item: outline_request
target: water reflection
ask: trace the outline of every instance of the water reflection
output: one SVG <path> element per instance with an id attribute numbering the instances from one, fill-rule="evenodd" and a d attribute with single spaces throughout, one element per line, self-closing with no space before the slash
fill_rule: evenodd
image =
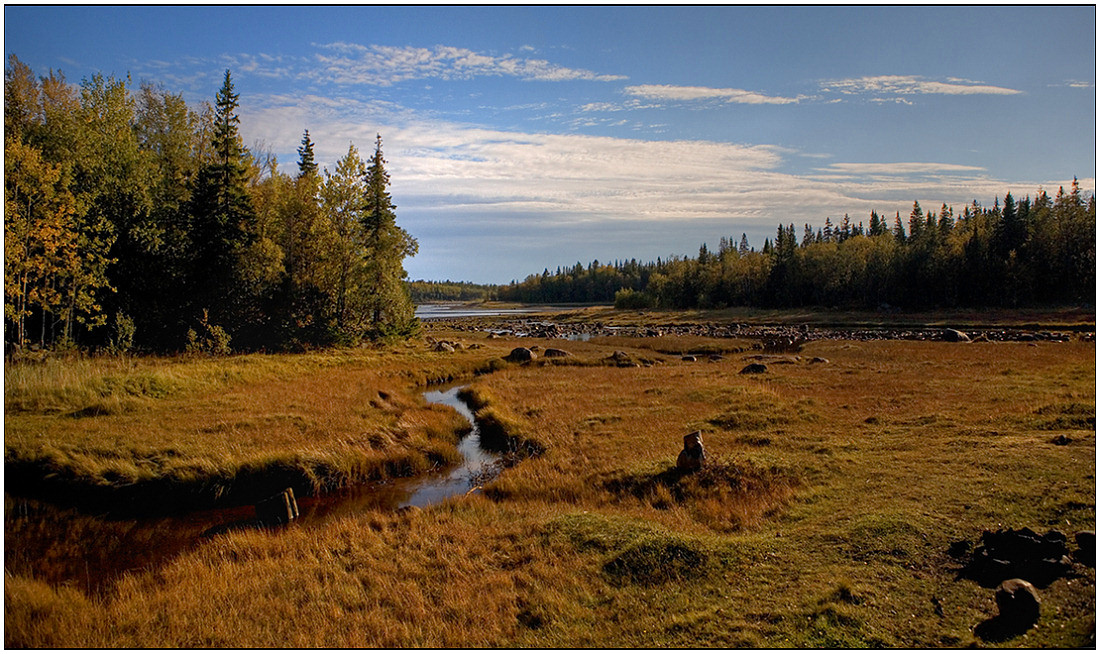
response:
<path id="1" fill-rule="evenodd" d="M 5 493 L 5 571 L 9 574 L 34 577 L 54 585 L 72 584 L 90 595 L 102 595 L 123 573 L 157 568 L 207 538 L 233 530 L 257 528 L 253 506 L 199 511 L 177 516 L 120 519 L 105 515 L 93 515 Z M 366 485 L 333 494 L 298 499 L 299 518 L 294 525 L 308 528 L 336 518 L 377 510 L 393 510 L 411 506 L 424 507 L 455 496 L 477 491 L 479 485 L 500 471 L 500 456 L 480 449 L 480 434 L 472 413 L 458 397 L 459 387 L 424 392 L 427 402 L 450 405 L 471 423 L 472 429 L 457 446 L 464 459 L 460 464 L 420 477 Z"/>

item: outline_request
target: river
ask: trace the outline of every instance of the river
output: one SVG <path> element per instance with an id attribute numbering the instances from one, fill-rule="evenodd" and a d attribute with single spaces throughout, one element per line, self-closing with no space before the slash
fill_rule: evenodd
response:
<path id="1" fill-rule="evenodd" d="M 119 518 L 108 515 L 95 515 L 5 493 L 5 573 L 34 577 L 55 585 L 72 583 L 90 595 L 101 595 L 125 572 L 156 568 L 207 539 L 230 530 L 257 528 L 254 509 L 250 506 L 196 511 L 181 515 L 146 518 Z M 433 505 L 451 497 L 478 491 L 479 483 L 499 473 L 501 456 L 480 448 L 480 431 L 469 408 L 458 398 L 459 386 L 449 388 L 427 391 L 422 395 L 428 402 L 449 405 L 471 422 L 472 430 L 459 441 L 458 450 L 464 456 L 462 463 L 418 477 L 399 479 L 379 484 L 366 484 L 337 493 L 298 499 L 299 516 L 294 525 L 312 527 L 332 519 L 373 510 L 392 510 Z"/>

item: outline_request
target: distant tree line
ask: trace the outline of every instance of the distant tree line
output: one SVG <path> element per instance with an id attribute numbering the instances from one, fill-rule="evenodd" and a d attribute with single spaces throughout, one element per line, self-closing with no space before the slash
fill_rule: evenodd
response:
<path id="1" fill-rule="evenodd" d="M 408 282 L 407 284 L 412 301 L 416 304 L 428 302 L 457 301 L 483 301 L 496 299 L 498 286 L 477 284 L 469 282 L 433 281 L 418 280 Z"/>
<path id="2" fill-rule="evenodd" d="M 57 71 L 38 77 L 13 54 L 5 70 L 5 340 L 8 345 L 74 346 L 161 351 L 287 349 L 399 336 L 415 330 L 416 323 L 404 279 L 403 259 L 417 252 L 417 242 L 396 224 L 380 135 L 367 162 L 352 144 L 333 172 L 319 171 L 308 129 L 300 144 L 297 176 L 280 172 L 273 154 L 245 149 L 238 131 L 238 101 L 228 69 L 214 103 L 190 109 L 181 96 L 149 84 L 131 90 L 129 80 L 96 75 L 74 87 Z"/>
<path id="3" fill-rule="evenodd" d="M 1035 197 L 1016 201 L 1010 193 L 987 209 L 975 201 L 958 213 L 944 203 L 938 211 L 925 212 L 916 201 L 907 219 L 897 213 L 891 220 L 872 211 L 868 226 L 853 224 L 848 215 L 837 225 L 829 218 L 816 230 L 806 224 L 800 238 L 793 224 L 778 227 L 775 240 L 767 239 L 759 252 L 750 246 L 744 233 L 739 240 L 723 237 L 714 252 L 704 244 L 695 258 L 679 256 L 647 263 L 628 261 L 548 270 L 499 289 L 500 299 L 533 303 L 574 302 L 613 303 L 620 308 L 720 308 L 732 306 L 781 307 L 821 306 L 876 307 L 884 304 L 913 309 L 957 307 L 1008 307 L 1069 304 L 1090 305 L 1095 301 L 1095 196 L 1083 197 L 1076 179 L 1068 192 L 1061 187 L 1053 199 L 1040 189 Z"/>

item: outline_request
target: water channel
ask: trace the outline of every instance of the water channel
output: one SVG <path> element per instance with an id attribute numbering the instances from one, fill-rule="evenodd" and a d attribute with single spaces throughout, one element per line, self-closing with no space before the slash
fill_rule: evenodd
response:
<path id="1" fill-rule="evenodd" d="M 114 581 L 126 572 L 156 568 L 204 540 L 235 529 L 257 528 L 253 506 L 195 511 L 182 515 L 147 518 L 118 518 L 107 515 L 94 515 L 36 500 L 18 497 L 5 492 L 5 573 L 31 576 L 54 585 L 72 584 L 91 595 L 99 595 L 113 586 Z M 471 423 L 471 430 L 457 445 L 464 459 L 458 464 L 423 476 L 364 485 L 336 493 L 298 499 L 299 517 L 294 524 L 309 529 L 332 519 L 373 510 L 397 510 L 406 507 L 424 507 L 458 495 L 479 492 L 479 485 L 500 471 L 501 456 L 480 448 L 480 432 L 471 410 L 458 398 L 459 386 L 422 393 L 427 402 L 450 405 Z"/>

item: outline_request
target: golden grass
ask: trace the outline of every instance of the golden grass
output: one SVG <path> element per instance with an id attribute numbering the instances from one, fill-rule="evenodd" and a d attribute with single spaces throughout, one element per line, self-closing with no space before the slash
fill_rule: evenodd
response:
<path id="1" fill-rule="evenodd" d="M 774 366 L 762 376 L 738 375 L 745 362 L 736 354 L 714 363 L 662 358 L 648 367 L 596 365 L 508 365 L 477 379 L 472 395 L 509 425 L 511 435 L 540 443 L 541 453 L 518 461 L 478 495 L 399 515 L 370 512 L 310 527 L 230 533 L 211 539 L 159 569 L 127 575 L 100 600 L 21 575 L 5 583 L 6 647 L 960 647 L 979 643 L 972 628 L 995 613 L 991 591 L 956 577 L 957 563 L 945 554 L 950 542 L 1006 526 L 1072 532 L 1095 528 L 1095 348 L 1093 344 L 838 342 L 810 343 L 803 355 L 827 357 L 829 364 Z M 152 402 L 153 407 L 131 414 L 78 419 L 52 442 L 117 452 L 139 440 L 124 419 L 141 416 L 166 420 L 144 446 L 182 448 L 190 438 L 206 444 L 198 425 L 225 424 L 221 437 L 264 452 L 269 441 L 296 453 L 340 442 L 397 453 L 442 438 L 405 436 L 432 424 L 408 390 L 436 365 L 471 370 L 524 342 L 485 339 L 482 349 L 429 357 L 418 348 L 344 366 Z M 1081 578 L 1057 580 L 1042 592 L 1044 613 L 1035 629 L 1000 646 L 1087 647 L 1095 631 L 1095 573 L 1080 567 Z M 670 474 L 685 433 L 701 428 L 712 465 L 696 476 Z M 612 352 L 606 343 L 569 343 L 579 364 L 598 363 Z M 355 440 L 371 424 L 378 439 Z M 653 359 L 652 352 L 632 348 L 632 357 Z M 1071 438 L 1067 446 L 1050 442 L 1059 433 Z"/>

